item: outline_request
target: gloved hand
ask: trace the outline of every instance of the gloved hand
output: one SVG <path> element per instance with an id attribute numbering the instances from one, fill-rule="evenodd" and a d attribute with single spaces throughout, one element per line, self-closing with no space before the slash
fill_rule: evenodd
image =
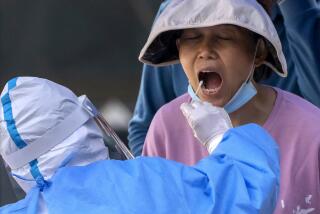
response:
<path id="1" fill-rule="evenodd" d="M 207 102 L 197 101 L 193 101 L 190 103 L 183 103 L 180 107 L 183 114 L 186 118 L 189 124 L 193 131 L 194 135 L 207 149 L 210 154 L 213 152 L 222 139 L 223 135 L 228 129 L 232 128 L 232 124 L 228 114 L 223 108 L 213 106 L 213 105 Z"/>

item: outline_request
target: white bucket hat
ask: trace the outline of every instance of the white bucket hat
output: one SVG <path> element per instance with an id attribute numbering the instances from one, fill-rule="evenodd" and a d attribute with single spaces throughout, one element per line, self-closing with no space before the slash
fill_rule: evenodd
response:
<path id="1" fill-rule="evenodd" d="M 177 34 L 178 30 L 193 28 L 207 27 L 225 24 L 230 24 L 242 27 L 262 36 L 266 40 L 269 53 L 265 65 L 269 67 L 282 77 L 287 77 L 287 66 L 278 34 L 269 16 L 259 3 L 255 0 L 171 0 L 163 11 L 155 21 L 148 39 L 139 56 L 139 60 L 144 63 L 155 66 L 164 66 L 172 64 L 179 63 L 179 57 L 176 45 Z"/>
<path id="2" fill-rule="evenodd" d="M 78 98 L 74 93 L 65 87 L 45 79 L 30 77 L 20 77 L 9 80 L 1 94 L 0 117 L 0 152 L 4 160 L 10 167 L 15 179 L 26 192 L 34 186 L 51 178 L 59 167 L 66 165 L 74 165 L 79 166 L 88 164 L 98 160 L 108 159 L 108 149 L 104 145 L 102 132 L 92 117 L 84 111 Z"/>

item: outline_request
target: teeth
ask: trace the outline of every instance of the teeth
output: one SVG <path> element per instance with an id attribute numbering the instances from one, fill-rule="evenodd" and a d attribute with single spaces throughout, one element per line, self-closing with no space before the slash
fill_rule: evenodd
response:
<path id="1" fill-rule="evenodd" d="M 203 70 L 200 72 L 207 73 L 212 72 L 214 71 L 207 70 Z"/>
<path id="2" fill-rule="evenodd" d="M 217 92 L 218 90 L 218 88 L 214 88 L 216 89 L 204 89 L 206 93 L 211 94 L 213 94 Z"/>

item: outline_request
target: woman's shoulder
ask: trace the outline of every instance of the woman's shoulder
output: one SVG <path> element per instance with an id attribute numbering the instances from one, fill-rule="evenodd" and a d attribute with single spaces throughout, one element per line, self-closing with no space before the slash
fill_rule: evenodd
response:
<path id="1" fill-rule="evenodd" d="M 167 117 L 177 116 L 177 113 L 180 114 L 180 105 L 185 102 L 189 102 L 191 101 L 191 97 L 186 93 L 176 98 L 170 102 L 164 105 L 157 111 L 156 116 Z"/>
<path id="2" fill-rule="evenodd" d="M 282 105 L 280 106 L 283 107 L 288 108 L 288 110 L 293 110 L 299 112 L 303 114 L 307 114 L 308 115 L 313 114 L 315 117 L 316 115 L 320 116 L 320 110 L 318 107 L 306 100 L 301 97 L 290 92 L 288 92 L 278 88 L 275 88 L 277 92 L 279 101 L 280 101 Z"/>
<path id="3" fill-rule="evenodd" d="M 170 102 L 162 106 L 156 113 L 153 119 L 152 120 L 150 127 L 151 130 L 158 130 L 156 131 L 165 130 L 170 130 L 181 129 L 181 127 L 183 127 L 187 125 L 187 123 L 185 123 L 185 119 L 180 109 L 180 105 L 185 102 L 189 102 L 191 101 L 191 97 L 186 93 L 176 98 Z"/>
<path id="4" fill-rule="evenodd" d="M 292 93 L 276 88 L 277 94 L 277 98 L 272 117 L 278 121 L 276 122 L 281 124 L 288 123 L 295 124 L 294 126 L 302 128 L 309 127 L 309 130 L 315 130 L 320 131 L 318 124 L 320 124 L 320 109 L 316 106 L 304 99 Z"/>
<path id="5" fill-rule="evenodd" d="M 274 89 L 277 91 L 277 98 L 272 112 L 264 126 L 279 144 L 283 146 L 304 145 L 315 145 L 317 148 L 320 144 L 320 125 L 320 109 L 314 105 L 300 97 L 289 92 L 287 92 L 277 88 Z"/>

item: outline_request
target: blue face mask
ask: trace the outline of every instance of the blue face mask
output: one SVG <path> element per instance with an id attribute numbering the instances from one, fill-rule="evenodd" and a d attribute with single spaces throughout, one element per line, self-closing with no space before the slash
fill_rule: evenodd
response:
<path id="1" fill-rule="evenodd" d="M 229 113 L 231 113 L 239 109 L 251 100 L 257 93 L 257 91 L 253 84 L 251 80 L 252 73 L 254 72 L 254 63 L 253 63 L 251 71 L 247 79 L 241 86 L 234 95 L 231 99 L 224 107 L 225 110 Z M 199 101 L 200 101 L 200 99 L 196 94 L 193 89 L 191 85 L 189 83 L 188 88 L 188 94 L 191 96 L 192 100 Z M 257 43 L 257 44 L 254 56 L 254 60 L 255 60 L 257 49 L 259 43 Z"/>
<path id="2" fill-rule="evenodd" d="M 224 107 L 225 110 L 229 113 L 231 113 L 239 109 L 251 100 L 257 93 L 257 91 L 252 82 L 253 81 L 247 81 L 243 83 L 236 93 L 232 98 Z"/>
<path id="3" fill-rule="evenodd" d="M 239 109 L 249 101 L 256 95 L 257 91 L 253 84 L 252 85 L 252 81 L 247 81 L 243 83 L 236 93 L 232 98 L 224 107 L 225 110 L 229 113 L 231 113 Z M 200 99 L 195 93 L 193 89 L 189 83 L 188 88 L 188 94 L 191 96 L 192 100 L 199 101 L 200 101 Z"/>

